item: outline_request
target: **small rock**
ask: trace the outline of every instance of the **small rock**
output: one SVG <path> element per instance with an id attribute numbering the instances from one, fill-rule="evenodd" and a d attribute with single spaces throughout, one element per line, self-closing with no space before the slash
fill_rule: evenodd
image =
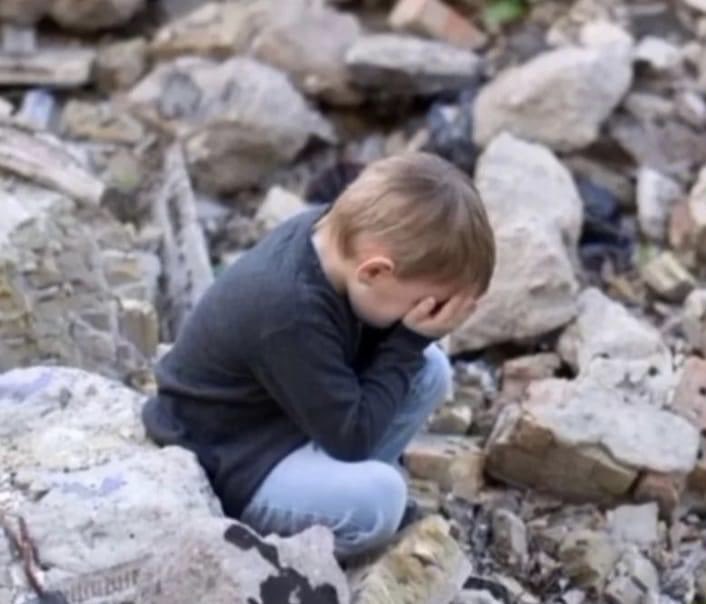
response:
<path id="1" fill-rule="evenodd" d="M 484 453 L 468 438 L 431 435 L 421 435 L 412 441 L 403 455 L 405 466 L 413 477 L 437 482 L 443 491 L 452 491 L 456 496 L 472 501 L 477 495 L 483 484 Z"/>
<path id="2" fill-rule="evenodd" d="M 693 225 L 693 243 L 696 252 L 700 258 L 706 259 L 706 166 L 699 173 L 697 180 L 690 192 L 688 202 L 689 215 Z"/>
<path id="3" fill-rule="evenodd" d="M 706 0 L 682 0 L 682 2 L 691 8 L 698 11 L 706 13 Z"/>
<path id="4" fill-rule="evenodd" d="M 635 485 L 633 493 L 633 499 L 637 502 L 657 502 L 661 517 L 665 519 L 670 519 L 676 509 L 686 485 L 685 473 L 679 472 L 670 475 L 657 472 L 646 472 Z M 695 468 L 692 467 L 688 472 Z"/>
<path id="5" fill-rule="evenodd" d="M 680 66 L 682 59 L 682 55 L 680 49 L 663 39 L 652 36 L 648 36 L 640 41 L 635 48 L 635 60 L 648 64 L 653 71 L 661 72 L 673 70 Z"/>
<path id="6" fill-rule="evenodd" d="M 706 361 L 696 357 L 690 357 L 686 362 L 683 368 L 681 379 L 671 404 L 672 409 L 687 419 L 697 428 L 702 431 L 706 431 Z"/>
<path id="7" fill-rule="evenodd" d="M 572 262 L 576 255 L 576 245 L 581 231 L 582 203 L 572 177 L 552 152 L 542 146 L 525 142 L 509 134 L 502 134 L 491 143 L 480 158 L 476 170 L 476 184 L 485 203 L 495 234 L 497 253 L 496 267 L 489 290 L 479 302 L 476 310 L 468 321 L 451 336 L 451 352 L 476 350 L 498 343 L 524 340 L 545 334 L 567 323 L 575 316 L 578 287 Z M 547 197 L 554 201 L 547 207 Z"/>
<path id="8" fill-rule="evenodd" d="M 143 300 L 129 298 L 120 300 L 119 321 L 119 330 L 125 339 L 133 344 L 146 358 L 151 359 L 156 353 L 159 342 L 159 330 L 158 317 L 154 306 L 150 303 Z"/>
<path id="9" fill-rule="evenodd" d="M 389 17 L 389 23 L 392 29 L 406 31 L 434 38 L 462 48 L 476 49 L 484 45 L 487 41 L 487 36 L 469 21 L 441 0 L 398 0 Z"/>
<path id="10" fill-rule="evenodd" d="M 527 388 L 532 381 L 554 377 L 561 365 L 561 360 L 556 353 L 541 353 L 533 355 L 529 355 L 509 360 L 504 363 L 502 370 L 502 389 L 501 394 L 504 400 L 515 401 L 523 400 Z"/>
<path id="11" fill-rule="evenodd" d="M 121 41 L 102 47 L 97 54 L 95 69 L 96 84 L 102 92 L 109 94 L 115 91 L 125 89 L 136 83 L 146 70 L 147 64 L 147 42 L 142 38 L 135 38 L 130 40 Z"/>
<path id="12" fill-rule="evenodd" d="M 631 92 L 625 98 L 623 102 L 623 107 L 633 116 L 639 120 L 646 122 L 652 120 L 665 119 L 673 117 L 675 112 L 675 107 L 672 101 L 657 94 L 646 92 Z"/>
<path id="13" fill-rule="evenodd" d="M 682 326 L 688 341 L 693 350 L 699 352 L 703 355 L 706 355 L 706 290 L 700 289 L 692 292 L 686 299 L 684 306 L 682 322 Z"/>
<path id="14" fill-rule="evenodd" d="M 653 564 L 647 559 L 633 550 L 625 553 L 617 564 L 613 574 L 618 575 L 610 581 L 605 590 L 605 596 L 611 604 L 649 604 L 658 602 L 659 586 L 659 577 Z"/>
<path id="15" fill-rule="evenodd" d="M 560 547 L 559 556 L 569 577 L 580 587 L 602 589 L 612 570 L 620 558 L 620 550 L 616 543 L 607 535 L 593 531 L 581 530 L 572 532 L 565 538 Z"/>
<path id="16" fill-rule="evenodd" d="M 327 5 L 306 0 L 290 0 L 284 4 L 278 5 L 252 42 L 251 51 L 253 56 L 287 73 L 298 88 L 306 94 L 320 98 L 334 105 L 357 105 L 363 100 L 361 93 L 353 88 L 345 60 L 346 53 L 361 36 L 362 29 L 354 14 L 337 11 Z"/>
<path id="17" fill-rule="evenodd" d="M 658 506 L 654 503 L 640 505 L 624 505 L 608 512 L 607 517 L 610 533 L 617 541 L 634 544 L 638 546 L 649 546 L 659 542 L 658 517 Z"/>
<path id="18" fill-rule="evenodd" d="M 697 284 L 692 274 L 684 267 L 673 253 L 667 251 L 660 254 L 645 264 L 641 270 L 642 277 L 649 287 L 659 296 L 671 302 L 678 303 L 683 301 Z"/>
<path id="19" fill-rule="evenodd" d="M 276 186 L 271 188 L 256 215 L 256 219 L 262 223 L 266 231 L 272 230 L 280 224 L 306 210 L 308 206 L 300 197 L 280 187 Z"/>
<path id="20" fill-rule="evenodd" d="M 383 602 L 426 604 L 450 604 L 460 591 L 471 570 L 471 566 L 460 547 L 450 535 L 449 525 L 439 516 L 431 516 L 408 528 L 402 535 L 398 543 L 392 547 L 368 567 L 356 570 L 351 578 L 353 601 L 357 604 L 379 604 Z"/>
<path id="21" fill-rule="evenodd" d="M 648 167 L 642 167 L 638 174 L 637 194 L 638 218 L 641 230 L 644 235 L 655 242 L 663 242 L 666 236 L 670 213 L 675 203 L 681 199 L 683 193 L 677 182 Z"/>
<path id="22" fill-rule="evenodd" d="M 123 25 L 127 23 L 145 7 L 145 0 L 53 0 L 50 5 L 49 12 L 53 20 L 63 27 L 79 31 L 91 32 Z"/>
<path id="23" fill-rule="evenodd" d="M 492 515 L 493 552 L 496 558 L 502 563 L 520 572 L 526 565 L 529 559 L 527 533 L 524 522 L 509 510 L 501 509 L 494 511 Z"/>
<path id="24" fill-rule="evenodd" d="M 588 45 L 583 48 L 562 48 L 544 53 L 521 66 L 508 68 L 481 90 L 475 102 L 474 111 L 474 139 L 478 145 L 486 146 L 498 133 L 505 131 L 527 140 L 542 143 L 553 149 L 564 151 L 586 147 L 597 139 L 602 124 L 611 114 L 630 87 L 632 79 L 631 49 L 632 42 L 628 35 L 614 25 L 604 24 L 591 24 L 587 29 Z M 610 39 L 597 42 L 589 38 L 603 37 L 603 29 L 610 35 Z"/>
<path id="25" fill-rule="evenodd" d="M 65 136 L 77 139 L 87 139 L 91 141 L 134 145 L 144 140 L 145 131 L 141 123 L 134 118 L 128 113 L 120 111 L 117 107 L 110 103 L 93 103 L 71 99 L 65 106 L 61 119 L 61 129 Z"/>
<path id="26" fill-rule="evenodd" d="M 441 507 L 442 495 L 439 487 L 437 483 L 430 480 L 409 479 L 409 496 L 419 507 L 420 511 L 430 514 L 438 513 Z"/>
<path id="27" fill-rule="evenodd" d="M 467 405 L 453 403 L 444 405 L 434 414 L 430 420 L 428 428 L 431 433 L 455 435 L 463 435 L 467 434 L 472 424 L 473 418 L 473 411 L 471 407 Z"/>
<path id="28" fill-rule="evenodd" d="M 389 34 L 378 34 L 363 37 L 352 46 L 346 56 L 346 62 L 356 83 L 365 89 L 388 96 L 397 95 L 435 95 L 442 92 L 458 91 L 471 86 L 480 69 L 480 62 L 477 56 L 471 52 L 441 43 L 408 36 Z"/>
<path id="29" fill-rule="evenodd" d="M 670 247 L 682 253 L 693 253 L 693 246 L 692 241 L 695 229 L 695 224 L 690 211 L 688 199 L 675 204 L 672 209 L 669 219 L 668 232 L 668 240 Z"/>
<path id="30" fill-rule="evenodd" d="M 676 96 L 675 101 L 676 114 L 689 124 L 697 128 L 703 128 L 706 124 L 706 103 L 701 95 L 693 91 L 683 91 Z"/>
<path id="31" fill-rule="evenodd" d="M 14 118 L 18 123 L 27 125 L 38 130 L 50 130 L 57 111 L 57 101 L 54 95 L 49 91 L 42 89 L 35 89 L 27 92 L 24 96 L 20 107 Z M 5 117 L 8 117 L 12 111 L 12 106 L 8 104 L 10 108 Z"/>

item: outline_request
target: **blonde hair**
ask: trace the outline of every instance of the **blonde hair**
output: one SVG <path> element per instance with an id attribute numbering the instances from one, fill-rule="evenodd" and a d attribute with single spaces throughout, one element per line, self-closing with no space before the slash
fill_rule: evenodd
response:
<path id="1" fill-rule="evenodd" d="M 343 255 L 349 258 L 355 256 L 357 239 L 362 235 L 371 237 L 387 248 L 395 264 L 395 275 L 399 278 L 430 278 L 436 282 L 464 284 L 479 289 L 478 296 L 488 288 L 495 264 L 495 246 L 493 233 L 481 198 L 470 178 L 450 163 L 437 156 L 425 153 L 406 153 L 373 162 L 344 190 L 320 223 L 327 224 Z"/>

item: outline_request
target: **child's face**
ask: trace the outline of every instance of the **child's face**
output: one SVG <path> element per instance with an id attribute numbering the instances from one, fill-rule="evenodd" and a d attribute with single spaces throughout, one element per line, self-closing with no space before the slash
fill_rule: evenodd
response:
<path id="1" fill-rule="evenodd" d="M 349 284 L 347 289 L 349 300 L 354 311 L 360 320 L 375 327 L 382 328 L 388 327 L 405 317 L 419 302 L 431 297 L 437 301 L 437 307 L 442 305 L 461 290 L 457 284 L 439 284 L 429 280 L 421 279 L 399 279 L 391 272 L 383 271 L 371 277 L 356 278 Z"/>

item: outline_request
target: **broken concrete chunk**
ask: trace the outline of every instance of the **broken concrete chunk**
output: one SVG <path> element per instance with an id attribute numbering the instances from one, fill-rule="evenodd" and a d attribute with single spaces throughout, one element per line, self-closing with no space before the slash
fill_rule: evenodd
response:
<path id="1" fill-rule="evenodd" d="M 270 231 L 287 220 L 306 210 L 308 206 L 299 196 L 284 189 L 276 186 L 269 190 L 265 198 L 256 215 L 256 219 L 260 221 L 264 227 L 266 231 Z"/>
<path id="2" fill-rule="evenodd" d="M 190 604 L 196 601 L 212 604 L 245 604 L 262 601 L 298 602 L 316 604 L 332 603 L 349 604 L 350 596 L 345 576 L 337 564 L 333 555 L 333 536 L 329 530 L 318 525 L 295 536 L 284 539 L 274 536 L 263 539 L 247 527 L 232 520 L 205 518 L 191 525 L 182 523 L 170 537 L 156 544 L 154 554 L 145 564 L 139 575 L 136 604 Z"/>
<path id="3" fill-rule="evenodd" d="M 638 174 L 637 194 L 638 218 L 641 230 L 644 235 L 655 242 L 663 242 L 666 236 L 667 228 L 672 208 L 682 197 L 683 191 L 677 182 L 648 167 L 642 167 Z"/>
<path id="4" fill-rule="evenodd" d="M 86 49 L 42 49 L 31 54 L 21 55 L 11 55 L 4 53 L 0 53 L 0 86 L 44 86 L 56 88 L 75 88 L 83 86 L 90 82 L 92 70 L 96 55 L 95 51 Z"/>
<path id="5" fill-rule="evenodd" d="M 404 454 L 405 466 L 413 477 L 437 482 L 441 488 L 467 500 L 472 500 L 478 493 L 483 483 L 484 454 L 469 438 L 429 435 L 420 435 L 411 442 Z"/>
<path id="6" fill-rule="evenodd" d="M 607 516 L 610 533 L 618 542 L 630 543 L 639 546 L 649 546 L 659 542 L 658 511 L 658 506 L 654 502 L 642 505 L 624 505 L 608 512 Z"/>
<path id="7" fill-rule="evenodd" d="M 363 37 L 352 46 L 346 56 L 346 62 L 356 83 L 365 89 L 388 96 L 399 95 L 433 95 L 447 91 L 457 91 L 469 87 L 479 72 L 480 64 L 478 57 L 471 52 L 440 43 L 409 36 L 390 34 L 377 34 Z"/>
<path id="8" fill-rule="evenodd" d="M 142 38 L 135 38 L 110 44 L 101 48 L 97 55 L 95 69 L 96 84 L 101 91 L 108 94 L 118 90 L 126 89 L 136 83 L 144 73 L 147 67 L 147 42 Z"/>
<path id="9" fill-rule="evenodd" d="M 53 0 L 49 8 L 49 13 L 53 20 L 63 27 L 80 31 L 95 31 L 123 25 L 130 21 L 133 17 L 145 7 L 146 0 Z"/>
<path id="10" fill-rule="evenodd" d="M 487 444 L 487 470 L 491 475 L 511 483 L 543 489 L 577 500 L 610 500 L 628 494 L 638 474 L 637 469 L 644 468 L 663 473 L 688 473 L 695 465 L 698 448 L 698 431 L 680 417 L 647 404 L 637 402 L 627 403 L 630 394 L 621 394 L 620 385 L 625 376 L 624 370 L 616 373 L 595 367 L 592 371 L 572 382 L 565 380 L 547 380 L 533 383 L 529 388 L 529 398 L 522 406 L 512 405 L 504 409 Z"/>
<path id="11" fill-rule="evenodd" d="M 678 303 L 683 302 L 686 297 L 696 286 L 696 281 L 692 274 L 684 267 L 673 253 L 667 251 L 660 254 L 645 264 L 641 270 L 642 277 L 649 287 L 659 296 L 671 302 Z"/>
<path id="12" fill-rule="evenodd" d="M 405 530 L 398 542 L 369 566 L 355 571 L 351 579 L 353 604 L 395 604 L 403 602 L 418 604 L 450 604 L 471 572 L 471 566 L 458 544 L 450 535 L 448 525 L 440 516 L 431 516 Z"/>
<path id="13" fill-rule="evenodd" d="M 627 34 L 610 23 L 591 24 L 591 30 L 608 30 L 612 39 L 589 44 L 582 48 L 562 48 L 545 52 L 524 65 L 508 68 L 482 89 L 474 103 L 474 139 L 477 144 L 485 146 L 503 131 L 525 139 L 544 144 L 553 149 L 564 151 L 586 147 L 597 139 L 602 124 L 612 113 L 632 84 L 632 41 Z"/>
<path id="14" fill-rule="evenodd" d="M 684 306 L 682 322 L 682 326 L 688 341 L 693 350 L 700 352 L 702 355 L 706 355 L 706 290 L 700 289 L 692 292 L 686 299 Z"/>
<path id="15" fill-rule="evenodd" d="M 494 343 L 520 341 L 542 335 L 567 323 L 575 316 L 578 287 L 573 266 L 578 238 L 581 230 L 583 206 L 572 177 L 552 152 L 542 146 L 525 142 L 508 134 L 502 134 L 491 143 L 479 160 L 476 170 L 476 183 L 484 201 L 495 233 L 497 262 L 489 290 L 479 302 L 476 310 L 468 321 L 451 335 L 451 352 L 482 349 Z M 547 206 L 546 199 L 553 199 Z"/>
<path id="16" fill-rule="evenodd" d="M 462 48 L 471 49 L 481 48 L 487 41 L 487 36 L 468 20 L 441 0 L 399 0 L 390 14 L 388 21 L 392 29 L 405 31 L 431 37 Z"/>
<path id="17" fill-rule="evenodd" d="M 592 531 L 581 530 L 572 532 L 565 538 L 560 547 L 559 556 L 567 573 L 574 582 L 581 587 L 602 589 L 612 570 L 620 558 L 621 551 L 617 544 L 607 535 Z"/>
<path id="18" fill-rule="evenodd" d="M 53 138 L 34 135 L 31 132 L 7 125 L 0 125 L 0 168 L 24 178 L 58 190 L 78 201 L 90 204 L 99 204 L 105 188 L 101 181 L 88 172 L 80 162 Z"/>
<path id="19" fill-rule="evenodd" d="M 183 142 L 190 171 L 196 184 L 208 192 L 228 192 L 257 183 L 273 169 L 294 159 L 313 136 L 332 143 L 335 139 L 332 127 L 318 112 L 310 108 L 281 72 L 249 58 L 236 57 L 222 63 L 201 59 L 185 57 L 159 66 L 132 90 L 128 98 L 137 112 L 170 132 Z"/>

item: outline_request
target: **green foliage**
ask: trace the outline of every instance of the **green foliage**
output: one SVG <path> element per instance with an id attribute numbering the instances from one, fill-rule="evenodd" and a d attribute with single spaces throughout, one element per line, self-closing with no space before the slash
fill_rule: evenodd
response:
<path id="1" fill-rule="evenodd" d="M 484 19 L 487 25 L 491 27 L 499 27 L 517 20 L 521 18 L 526 14 L 528 7 L 525 0 L 489 0 L 484 12 Z"/>

